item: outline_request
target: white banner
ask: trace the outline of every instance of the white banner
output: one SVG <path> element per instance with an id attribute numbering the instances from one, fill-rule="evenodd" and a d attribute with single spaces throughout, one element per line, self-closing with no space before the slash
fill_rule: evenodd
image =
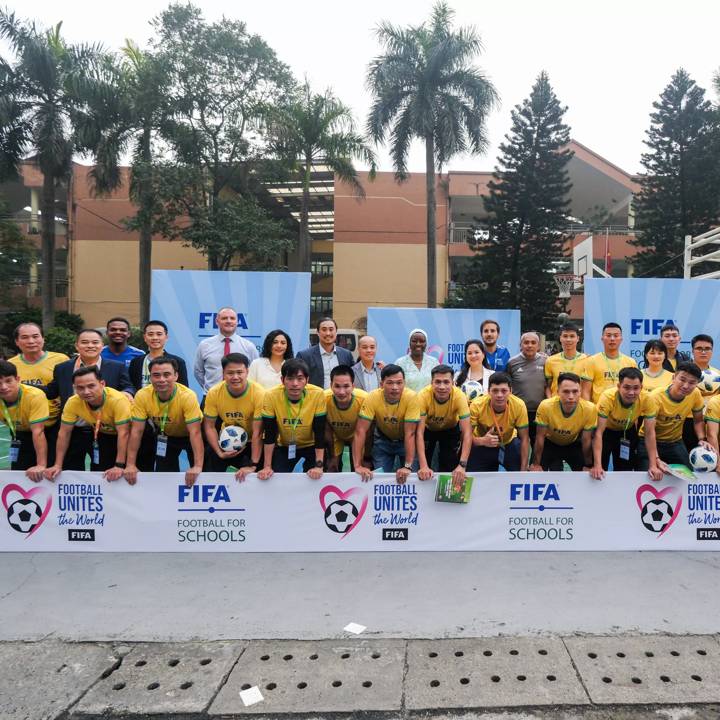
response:
<path id="1" fill-rule="evenodd" d="M 254 476 L 239 484 L 231 474 L 203 473 L 194 488 L 185 487 L 182 474 L 142 474 L 136 486 L 103 481 L 100 474 L 64 471 L 55 483 L 33 484 L 20 472 L 0 472 L 0 496 L 7 519 L 0 521 L 0 551 L 215 552 L 255 552 L 581 550 L 714 550 L 720 548 L 720 479 L 714 474 L 691 483 L 670 477 L 656 484 L 643 473 L 609 473 L 604 481 L 593 481 L 586 473 L 476 473 L 469 504 L 435 502 L 435 480 L 421 482 L 413 475 L 405 485 L 397 485 L 392 475 L 380 475 L 366 485 L 353 473 L 326 475 L 316 482 L 301 474 L 276 475 L 264 483 Z"/>

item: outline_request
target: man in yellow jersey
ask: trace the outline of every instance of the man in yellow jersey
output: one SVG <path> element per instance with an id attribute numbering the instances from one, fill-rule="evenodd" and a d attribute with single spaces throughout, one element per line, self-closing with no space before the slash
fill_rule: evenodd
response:
<path id="1" fill-rule="evenodd" d="M 506 372 L 496 372 L 491 375 L 488 381 L 488 389 L 486 394 L 475 399 L 470 406 L 470 418 L 473 446 L 468 466 L 468 471 L 497 472 L 502 465 L 507 471 L 527 471 L 530 445 L 528 412 L 525 403 L 519 398 L 512 394 L 512 379 Z"/>
<path id="2" fill-rule="evenodd" d="M 660 339 L 666 349 L 666 357 L 663 366 L 666 370 L 674 373 L 677 367 L 678 363 L 691 361 L 690 355 L 686 352 L 679 350 L 681 340 L 680 329 L 675 325 L 670 323 L 663 326 L 660 331 Z"/>
<path id="3" fill-rule="evenodd" d="M 17 326 L 14 332 L 15 344 L 20 352 L 8 360 L 16 366 L 21 383 L 25 385 L 31 385 L 44 391 L 53 378 L 53 372 L 56 365 L 69 359 L 67 355 L 44 350 L 45 341 L 41 327 L 34 322 L 26 322 Z M 55 442 L 57 435 L 60 410 L 60 400 L 56 399 L 49 402 L 49 418 L 45 425 L 45 435 L 48 446 L 48 465 L 54 462 Z"/>
<path id="4" fill-rule="evenodd" d="M 326 418 L 326 405 L 324 391 L 319 387 L 308 383 L 310 372 L 307 364 L 302 359 L 286 359 L 281 368 L 282 384 L 267 390 L 264 397 L 262 412 L 264 437 L 263 468 L 257 473 L 260 480 L 270 479 L 274 472 L 291 473 L 299 464 L 311 479 L 318 480 L 323 474 Z"/>
<path id="5" fill-rule="evenodd" d="M 137 392 L 132 409 L 132 423 L 125 476 L 129 483 L 135 483 L 138 471 L 136 461 L 146 423 L 151 424 L 155 434 L 155 453 L 154 472 L 179 472 L 179 454 L 185 450 L 190 466 L 185 475 L 186 486 L 192 486 L 203 469 L 204 448 L 201 430 L 202 413 L 195 392 L 177 382 L 178 366 L 174 358 L 160 357 L 152 360 L 149 365 L 150 385 Z"/>
<path id="6" fill-rule="evenodd" d="M 374 423 L 372 456 L 374 469 L 384 472 L 393 472 L 397 465 L 396 478 L 398 483 L 404 483 L 412 470 L 415 462 L 416 448 L 416 431 L 421 416 L 415 393 L 405 387 L 405 375 L 402 368 L 395 364 L 387 364 L 381 372 L 381 387 L 369 393 L 362 406 L 356 428 L 353 444 L 353 456 L 356 472 L 361 475 L 363 481 L 371 481 L 373 473 L 371 469 L 363 465 L 363 451 L 370 426 Z"/>
<path id="7" fill-rule="evenodd" d="M 714 449 L 720 458 L 720 446 L 719 442 L 720 428 L 720 395 L 714 395 L 709 400 L 706 408 L 705 417 L 707 437 L 707 441 Z M 720 461 L 716 467 L 716 472 L 720 475 Z"/>
<path id="8" fill-rule="evenodd" d="M 614 471 L 631 471 L 636 469 L 637 428 L 643 417 L 654 414 L 653 406 L 649 398 L 649 394 L 642 390 L 643 373 L 637 368 L 623 368 L 619 373 L 619 381 L 617 387 L 604 390 L 597 405 L 598 411 L 598 423 L 593 439 L 593 465 L 589 474 L 595 479 L 602 479 L 612 457 Z"/>
<path id="9" fill-rule="evenodd" d="M 559 339 L 562 348 L 561 352 L 552 355 L 546 359 L 544 370 L 546 385 L 546 398 L 553 397 L 557 392 L 557 379 L 560 374 L 566 372 L 581 374 L 581 360 L 587 356 L 583 353 L 578 351 L 579 333 L 577 326 L 571 323 L 567 323 L 561 326 Z"/>
<path id="10" fill-rule="evenodd" d="M 49 406 L 45 394 L 41 389 L 21 383 L 15 364 L 2 360 L 0 364 L 0 422 L 7 426 L 11 436 L 11 442 L 9 452 L 12 470 L 25 470 L 28 478 L 36 482 L 41 480 L 47 465 L 47 443 L 44 432 L 44 425 L 49 416 Z"/>
<path id="11" fill-rule="evenodd" d="M 572 373 L 562 373 L 558 378 L 558 395 L 542 401 L 536 414 L 537 431 L 531 471 L 549 470 L 562 472 L 565 461 L 573 471 L 579 471 L 592 466 L 592 433 L 597 423 L 597 409 L 592 403 L 580 397 L 580 377 Z"/>
<path id="12" fill-rule="evenodd" d="M 698 386 L 706 407 L 712 396 L 716 395 L 720 389 L 720 371 L 710 365 L 712 359 L 714 345 L 713 338 L 706 334 L 698 334 L 692 338 L 691 342 L 693 361 L 701 370 L 702 376 Z M 694 423 L 691 414 L 685 420 L 683 431 L 683 439 L 688 452 L 698 445 L 694 429 Z"/>
<path id="13" fill-rule="evenodd" d="M 620 325 L 614 322 L 604 324 L 601 339 L 604 347 L 604 351 L 585 358 L 582 362 L 580 375 L 582 379 L 582 398 L 597 403 L 603 390 L 616 386 L 619 378 L 619 371 L 624 367 L 637 367 L 635 360 L 621 353 L 620 348 L 622 341 L 622 330 Z"/>
<path id="14" fill-rule="evenodd" d="M 222 358 L 221 363 L 223 374 L 223 380 L 209 390 L 205 398 L 203 427 L 209 448 L 206 458 L 206 470 L 213 472 L 225 472 L 230 465 L 238 469 L 235 476 L 239 481 L 244 480 L 246 475 L 256 471 L 262 460 L 262 408 L 265 388 L 248 380 L 249 359 L 243 353 L 230 353 Z M 246 431 L 249 441 L 242 451 L 224 451 L 220 448 L 218 432 L 216 423 L 219 418 L 221 422 L 221 429 L 230 426 L 240 426 Z"/>
<path id="15" fill-rule="evenodd" d="M 345 446 L 351 447 L 361 407 L 368 393 L 361 389 L 353 387 L 356 379 L 355 372 L 350 366 L 341 364 L 332 369 L 330 375 L 330 387 L 324 391 L 327 411 L 326 434 L 326 467 L 328 472 L 342 472 L 342 456 Z M 351 450 L 350 455 L 350 469 L 354 470 Z"/>
<path id="16" fill-rule="evenodd" d="M 131 410 L 131 403 L 124 394 L 112 388 L 107 388 L 96 366 L 79 367 L 73 374 L 73 385 L 76 393 L 68 400 L 63 409 L 57 443 L 55 462 L 45 472 L 45 477 L 49 480 L 54 480 L 63 469 L 84 470 L 84 463 L 79 467 L 71 467 L 64 463 L 73 428 L 79 424 L 87 425 L 91 429 L 93 439 L 90 471 L 103 471 L 107 480 L 114 481 L 123 476 L 126 467 L 127 447 L 130 434 Z"/>
<path id="17" fill-rule="evenodd" d="M 460 388 L 453 385 L 454 372 L 451 366 L 443 364 L 434 367 L 431 371 L 431 384 L 420 391 L 417 397 L 420 414 L 416 440 L 419 463 L 418 478 L 422 480 L 431 479 L 433 472 L 430 466 L 436 446 L 438 446 L 438 471 L 444 473 L 452 473 L 454 483 L 458 485 L 464 482 L 472 444 L 472 433 L 470 423 L 470 413 L 466 396 Z"/>
<path id="18" fill-rule="evenodd" d="M 688 450 L 682 440 L 683 426 L 686 417 L 691 411 L 699 446 L 712 447 L 706 440 L 703 414 L 704 404 L 698 386 L 702 373 L 696 364 L 688 362 L 677 365 L 671 385 L 666 388 L 659 388 L 650 393 L 653 415 L 645 417 L 638 444 L 638 470 L 647 470 L 653 480 L 660 480 L 667 469 L 666 464 L 675 463 L 690 466 Z"/>

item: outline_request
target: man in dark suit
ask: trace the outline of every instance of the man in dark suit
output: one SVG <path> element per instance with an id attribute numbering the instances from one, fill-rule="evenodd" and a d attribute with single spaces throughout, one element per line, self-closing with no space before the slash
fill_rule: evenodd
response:
<path id="1" fill-rule="evenodd" d="M 296 356 L 307 364 L 310 370 L 309 383 L 325 389 L 330 388 L 330 374 L 332 369 L 339 365 L 346 365 L 351 366 L 355 363 L 351 352 L 344 348 L 336 346 L 335 342 L 337 337 L 337 325 L 333 318 L 325 317 L 318 322 L 316 328 L 319 340 L 318 344 L 298 352 Z"/>
<path id="2" fill-rule="evenodd" d="M 130 380 L 136 392 L 142 388 L 150 384 L 148 365 L 152 359 L 162 356 L 175 359 L 178 364 L 178 382 L 183 385 L 188 386 L 188 378 L 186 364 L 183 358 L 164 351 L 168 338 L 168 329 L 166 324 L 159 320 L 149 320 L 143 328 L 143 339 L 150 352 L 134 358 L 129 363 L 129 374 Z"/>
<path id="3" fill-rule="evenodd" d="M 134 391 L 125 364 L 99 357 L 103 347 L 103 335 L 95 329 L 83 329 L 77 334 L 75 347 L 78 352 L 76 357 L 55 366 L 52 379 L 45 389 L 48 399 L 60 398 L 61 409 L 74 393 L 73 384 L 73 373 L 78 367 L 95 365 L 99 367 L 101 378 L 107 386 L 125 393 L 132 402 Z M 64 469 L 85 470 L 85 455 L 92 453 L 92 429 L 86 426 L 76 426 L 73 430 L 68 451 L 63 465 Z"/>

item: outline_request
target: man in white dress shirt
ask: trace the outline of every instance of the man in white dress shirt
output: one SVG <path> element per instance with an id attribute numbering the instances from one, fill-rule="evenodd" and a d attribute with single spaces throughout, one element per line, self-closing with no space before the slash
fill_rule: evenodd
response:
<path id="1" fill-rule="evenodd" d="M 194 376 L 206 394 L 212 386 L 222 381 L 223 376 L 221 362 L 223 357 L 231 353 L 242 353 L 251 361 L 258 357 L 257 348 L 252 342 L 240 336 L 236 333 L 238 322 L 237 313 L 233 308 L 223 307 L 217 313 L 216 322 L 219 330 L 219 334 L 203 340 L 199 343 L 196 354 L 194 366 Z"/>

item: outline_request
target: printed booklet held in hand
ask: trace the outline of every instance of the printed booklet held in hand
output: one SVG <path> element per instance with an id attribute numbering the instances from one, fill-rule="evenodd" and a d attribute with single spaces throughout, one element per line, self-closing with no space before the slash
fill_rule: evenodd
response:
<path id="1" fill-rule="evenodd" d="M 440 474 L 437 480 L 435 502 L 469 503 L 473 480 L 472 476 L 466 476 L 464 483 L 458 487 L 453 482 L 452 475 L 448 474 Z"/>

